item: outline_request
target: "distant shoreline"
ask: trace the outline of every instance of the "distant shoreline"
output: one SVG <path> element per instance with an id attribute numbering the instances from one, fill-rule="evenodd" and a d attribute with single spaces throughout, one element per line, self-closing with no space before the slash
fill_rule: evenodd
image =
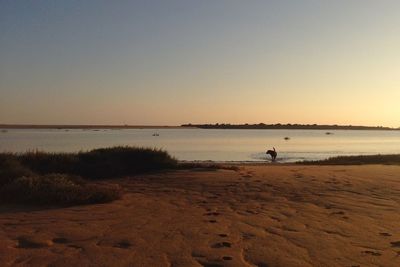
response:
<path id="1" fill-rule="evenodd" d="M 17 124 L 0 124 L 0 129 L 165 129 L 169 129 L 192 128 L 196 128 L 194 127 L 172 126 L 158 126 L 136 125 L 39 125 Z"/>
<path id="2" fill-rule="evenodd" d="M 262 123 L 256 124 L 220 124 L 184 124 L 180 126 L 185 127 L 192 127 L 204 129 L 262 129 L 269 130 L 273 129 L 298 130 L 376 130 L 395 131 L 399 131 L 400 128 L 395 128 L 379 126 L 364 126 L 342 125 L 329 125 L 307 124 L 266 124 Z"/>
<path id="3" fill-rule="evenodd" d="M 0 124 L 0 129 L 236 129 L 238 130 L 242 129 L 269 130 L 369 130 L 392 131 L 400 131 L 400 128 L 396 128 L 377 126 L 363 126 L 341 125 L 328 125 L 306 124 L 265 124 L 261 123 L 259 124 L 183 124 L 179 126 L 157 125 L 45 125 L 23 124 Z"/>

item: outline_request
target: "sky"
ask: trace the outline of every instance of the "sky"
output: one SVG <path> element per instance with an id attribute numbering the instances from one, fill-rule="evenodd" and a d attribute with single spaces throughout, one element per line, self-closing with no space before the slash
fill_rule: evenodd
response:
<path id="1" fill-rule="evenodd" d="M 287 123 L 361 125 L 400 127 L 400 1 L 344 0 L 331 1 L 313 0 L 240 1 L 236 0 L 173 0 L 113 1 L 91 0 L 82 1 L 2 0 L 0 4 L 0 124 L 87 124 L 178 125 L 187 123 Z"/>

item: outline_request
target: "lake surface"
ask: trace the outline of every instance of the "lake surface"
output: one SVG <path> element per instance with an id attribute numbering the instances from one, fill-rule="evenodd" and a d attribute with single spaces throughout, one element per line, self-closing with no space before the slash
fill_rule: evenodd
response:
<path id="1" fill-rule="evenodd" d="M 392 154 L 400 153 L 400 131 L 373 131 L 351 130 L 330 130 L 331 135 L 326 135 L 326 130 L 234 130 L 212 129 L 101 129 L 96 130 L 88 129 L 76 129 L 72 130 L 56 129 L 9 129 L 5 132 L 0 132 L 0 152 L 23 152 L 31 150 L 37 150 L 55 152 L 70 152 L 110 146 L 123 145 L 159 148 L 166 150 L 177 159 L 191 161 L 196 160 L 203 161 L 207 160 L 220 161 L 264 161 L 270 158 L 265 154 L 267 149 L 277 148 L 279 162 L 292 162 L 302 160 L 313 160 L 326 158 L 339 155 Z M 160 136 L 152 136 L 157 132 Z M 291 140 L 283 140 L 288 136 Z"/>

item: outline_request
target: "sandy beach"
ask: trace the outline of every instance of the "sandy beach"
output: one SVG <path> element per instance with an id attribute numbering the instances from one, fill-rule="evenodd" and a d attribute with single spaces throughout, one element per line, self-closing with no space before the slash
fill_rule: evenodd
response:
<path id="1" fill-rule="evenodd" d="M 64 208 L 30 208 L 19 206 L 0 206 L 0 261 L 2 266 L 227 266 L 400 266 L 400 166 L 367 165 L 363 166 L 244 165 L 240 165 L 239 170 L 187 170 L 158 173 L 105 181 L 100 183 L 117 183 L 125 189 L 122 199 L 106 204 L 87 205 Z"/>

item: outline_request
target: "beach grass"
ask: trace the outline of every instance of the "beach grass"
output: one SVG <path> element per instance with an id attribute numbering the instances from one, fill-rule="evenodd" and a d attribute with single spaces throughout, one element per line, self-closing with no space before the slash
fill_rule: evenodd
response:
<path id="1" fill-rule="evenodd" d="M 80 176 L 87 179 L 94 179 L 113 178 L 166 169 L 171 168 L 176 168 L 178 163 L 176 159 L 172 158 L 167 152 L 156 149 L 129 147 L 121 147 L 101 148 L 85 152 L 73 153 L 59 153 L 31 152 L 20 154 L 15 154 L 11 155 L 19 162 L 34 172 L 40 174 L 61 173 Z"/>
<path id="2" fill-rule="evenodd" d="M 400 165 L 400 154 L 389 154 L 385 155 L 377 154 L 375 155 L 368 155 L 346 156 L 337 156 L 322 160 L 310 161 L 300 161 L 296 164 L 315 165 L 358 165 L 373 164 L 396 165 Z"/>
<path id="3" fill-rule="evenodd" d="M 111 147 L 76 153 L 53 153 L 39 152 L 13 153 L 0 153 L 0 201 L 4 203 L 47 204 L 59 204 L 66 205 L 100 203 L 112 201 L 120 197 L 120 189 L 114 186 L 100 186 L 91 180 L 115 178 L 149 172 L 178 168 L 178 161 L 164 151 L 156 149 L 129 147 Z"/>
<path id="4" fill-rule="evenodd" d="M 4 153 L 0 154 L 0 187 L 11 182 L 15 179 L 21 177 L 27 176 L 31 176 L 34 174 L 29 168 L 25 166 L 15 158 L 15 155 L 7 153 Z"/>
<path id="5" fill-rule="evenodd" d="M 37 175 L 20 177 L 0 187 L 0 201 L 7 203 L 13 203 L 43 205 L 74 205 L 85 204 L 104 203 L 112 201 L 119 198 L 121 194 L 121 191 L 118 185 L 110 186 L 111 185 L 104 186 L 88 183 L 79 178 L 61 174 L 52 174 L 39 176 Z"/>

